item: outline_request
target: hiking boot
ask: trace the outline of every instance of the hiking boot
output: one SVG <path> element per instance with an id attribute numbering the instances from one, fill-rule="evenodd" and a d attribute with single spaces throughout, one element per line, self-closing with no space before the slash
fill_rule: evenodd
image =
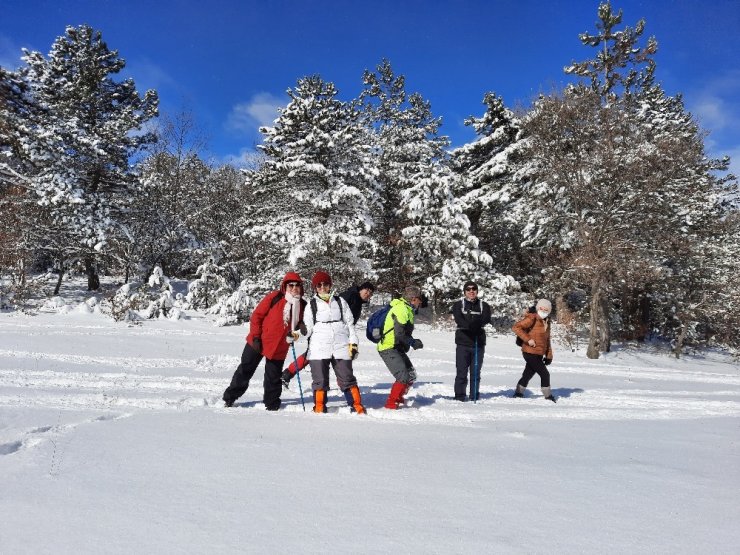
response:
<path id="1" fill-rule="evenodd" d="M 353 385 L 343 392 L 351 413 L 366 414 L 366 410 L 362 404 L 360 391 L 357 385 Z"/>
<path id="2" fill-rule="evenodd" d="M 285 389 L 289 389 L 289 385 L 291 380 L 293 376 L 288 370 L 286 370 L 282 372 L 281 376 L 281 380 L 282 384 Z"/>
<path id="3" fill-rule="evenodd" d="M 557 402 L 557 399 L 552 395 L 551 388 L 549 387 L 542 387 L 542 392 L 545 399 L 553 402 Z"/>
<path id="4" fill-rule="evenodd" d="M 523 398 L 526 388 L 522 386 L 519 384 L 517 384 L 513 396 L 515 398 Z"/>

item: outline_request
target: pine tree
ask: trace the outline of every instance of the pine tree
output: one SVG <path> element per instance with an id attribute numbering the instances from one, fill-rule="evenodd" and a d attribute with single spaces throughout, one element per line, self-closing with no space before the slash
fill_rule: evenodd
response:
<path id="1" fill-rule="evenodd" d="M 522 155 L 523 135 L 519 119 L 505 105 L 502 98 L 491 92 L 484 94 L 483 103 L 487 110 L 481 118 L 469 117 L 464 124 L 473 127 L 478 136 L 476 140 L 452 151 L 453 170 L 461 176 L 459 189 L 454 192 L 463 204 L 465 213 L 471 221 L 470 232 L 479 239 L 481 249 L 491 254 L 495 267 L 505 273 L 520 276 L 527 276 L 530 261 L 525 249 L 520 248 L 521 238 L 521 215 L 516 212 L 521 191 L 518 171 L 523 165 Z"/>
<path id="2" fill-rule="evenodd" d="M 126 64 L 116 51 L 110 51 L 99 32 L 84 24 L 79 27 L 68 27 L 65 34 L 55 41 L 47 58 L 38 52 L 25 52 L 24 60 L 26 64 L 19 72 L 30 87 L 30 94 L 44 112 L 44 117 L 35 122 L 34 140 L 23 147 L 33 166 L 32 185 L 42 204 L 50 213 L 50 235 L 54 239 L 53 249 L 60 258 L 78 257 L 84 261 L 88 277 L 88 288 L 97 288 L 96 264 L 100 254 L 106 247 L 118 216 L 117 198 L 124 197 L 135 177 L 129 162 L 132 156 L 153 141 L 153 134 L 142 132 L 144 124 L 157 115 L 157 94 L 149 90 L 143 98 L 137 93 L 133 79 L 115 82 L 112 76 L 121 71 Z"/>
<path id="3" fill-rule="evenodd" d="M 15 286 L 21 291 L 25 288 L 28 268 L 33 265 L 38 248 L 45 243 L 45 238 L 36 232 L 35 224 L 43 220 L 44 214 L 38 205 L 29 180 L 33 170 L 30 157 L 23 147 L 33 138 L 33 122 L 42 117 L 41 109 L 28 94 L 28 84 L 16 73 L 0 67 L 0 213 L 4 214 L 0 222 L 0 273 L 7 269 Z"/>
<path id="4" fill-rule="evenodd" d="M 479 281 L 490 293 L 492 299 L 501 293 L 517 289 L 519 285 L 511 278 L 506 278 L 493 270 L 491 257 L 479 248 L 478 239 L 470 233 L 470 221 L 463 211 L 463 205 L 455 194 L 461 179 L 452 171 L 448 153 L 449 139 L 438 134 L 441 120 L 433 116 L 430 103 L 417 93 L 406 95 L 404 76 L 395 75 L 389 61 L 384 59 L 374 72 L 366 71 L 363 77 L 365 88 L 361 96 L 367 123 L 375 132 L 376 150 L 378 154 L 379 182 L 382 187 L 382 235 L 380 255 L 377 263 L 381 274 L 380 284 L 388 289 L 397 290 L 410 283 L 420 284 L 433 295 L 438 309 L 459 295 L 461 285 L 468 279 Z"/>
<path id="5" fill-rule="evenodd" d="M 272 287 L 286 269 L 294 268 L 308 274 L 320 268 L 330 271 L 338 284 L 373 275 L 372 260 L 377 245 L 371 234 L 376 226 L 374 216 L 377 196 L 376 175 L 372 162 L 371 143 L 354 104 L 338 100 L 336 87 L 317 75 L 299 79 L 295 88 L 288 91 L 290 102 L 282 109 L 274 127 L 263 128 L 264 140 L 260 147 L 267 159 L 252 181 L 253 199 L 248 213 L 253 225 L 245 232 L 254 244 L 257 266 L 254 278 L 265 281 L 264 286 Z"/>

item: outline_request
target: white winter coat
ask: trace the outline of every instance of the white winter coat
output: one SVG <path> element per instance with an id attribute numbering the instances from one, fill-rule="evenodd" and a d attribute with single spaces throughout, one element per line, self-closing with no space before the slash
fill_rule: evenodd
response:
<path id="1" fill-rule="evenodd" d="M 310 341 L 307 356 L 308 360 L 330 359 L 333 355 L 334 359 L 351 359 L 348 344 L 358 344 L 358 339 L 353 323 L 353 317 L 348 304 L 343 298 L 332 295 L 328 303 L 317 296 L 314 297 L 317 309 L 315 325 L 311 301 L 306 305 L 304 316 L 304 321 L 306 328 L 306 335 Z M 341 311 L 338 303 L 342 303 L 342 311 Z"/>

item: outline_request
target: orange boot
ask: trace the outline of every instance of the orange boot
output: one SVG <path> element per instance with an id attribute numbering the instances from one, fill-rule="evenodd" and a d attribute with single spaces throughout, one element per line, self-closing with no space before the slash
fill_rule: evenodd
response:
<path id="1" fill-rule="evenodd" d="M 359 414 L 365 414 L 366 410 L 362 404 L 360 391 L 357 385 L 353 385 L 344 391 L 344 394 L 347 401 L 348 406 L 350 406 L 351 412 Z"/>
<path id="2" fill-rule="evenodd" d="M 313 412 L 318 413 L 326 413 L 327 411 L 326 403 L 327 397 L 327 392 L 324 390 L 315 390 L 313 393 L 314 399 L 314 403 Z"/>
<path id="3" fill-rule="evenodd" d="M 384 406 L 388 409 L 398 409 L 399 405 L 402 401 L 402 397 L 408 384 L 401 383 L 403 382 L 396 381 L 393 385 L 390 392 L 389 396 Z"/>

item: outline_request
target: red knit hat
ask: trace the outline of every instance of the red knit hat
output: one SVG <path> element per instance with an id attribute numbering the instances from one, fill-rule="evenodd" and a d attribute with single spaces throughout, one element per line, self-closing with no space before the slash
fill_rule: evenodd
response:
<path id="1" fill-rule="evenodd" d="M 327 272 L 319 270 L 315 273 L 311 281 L 313 289 L 316 289 L 320 283 L 324 283 L 333 284 L 330 276 Z"/>
<path id="2" fill-rule="evenodd" d="M 290 282 L 297 282 L 302 284 L 302 280 L 300 276 L 297 272 L 289 271 L 285 275 L 281 283 L 280 290 L 284 293 L 286 290 L 286 284 Z M 301 285 L 301 296 L 303 293 L 303 288 Z"/>

